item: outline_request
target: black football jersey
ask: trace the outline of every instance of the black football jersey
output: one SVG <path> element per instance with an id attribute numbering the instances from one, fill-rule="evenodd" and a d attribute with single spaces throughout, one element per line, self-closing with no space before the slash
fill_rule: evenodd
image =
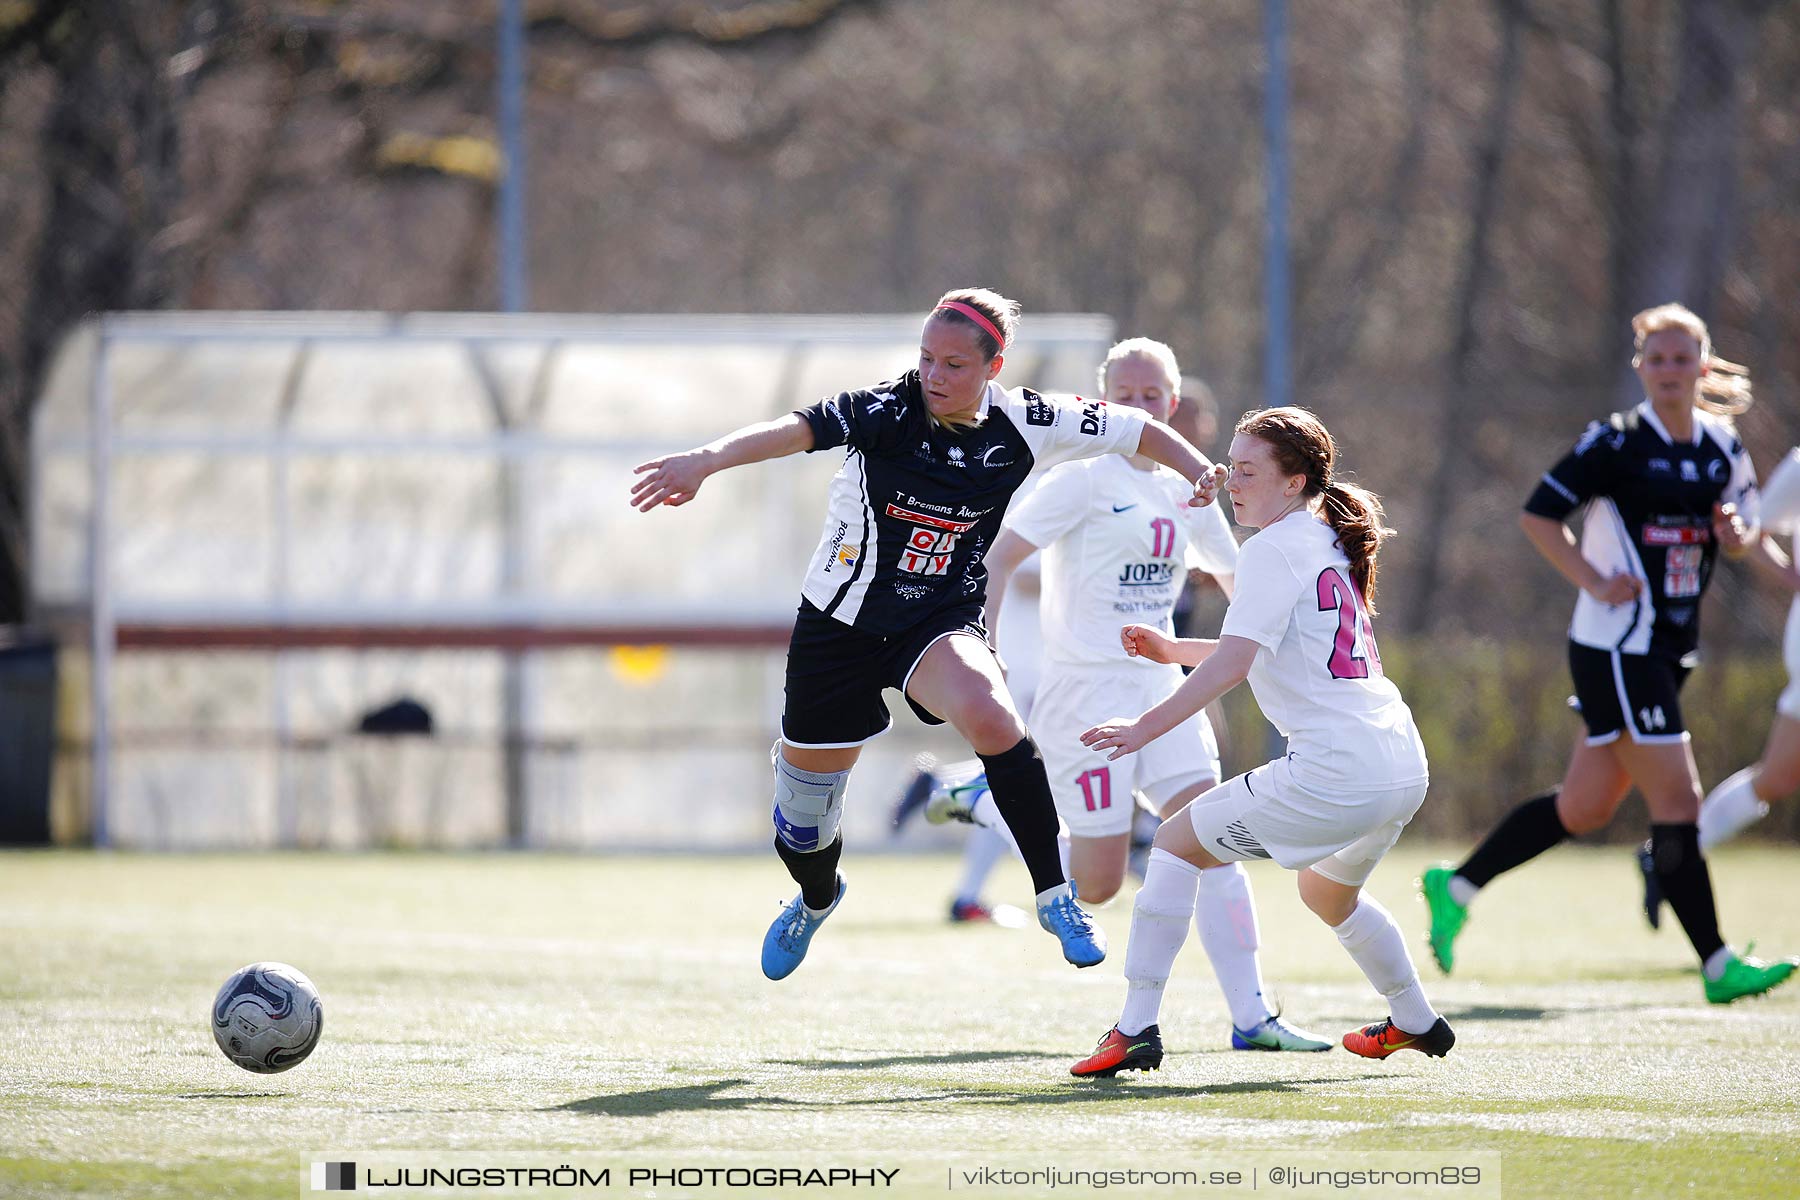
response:
<path id="1" fill-rule="evenodd" d="M 1580 546 L 1584 557 L 1605 575 L 1629 571 L 1644 583 L 1638 598 L 1619 605 L 1606 605 L 1581 591 L 1570 628 L 1571 640 L 1591 648 L 1684 658 L 1697 649 L 1699 604 L 1718 556 L 1711 522 L 1714 503 L 1735 503 L 1747 522 L 1756 523 L 1758 496 L 1753 464 L 1729 422 L 1697 410 L 1693 439 L 1677 445 L 1647 403 L 1590 425 L 1569 454 L 1543 477 L 1525 506 L 1527 512 L 1560 520 L 1587 504 Z"/>
<path id="2" fill-rule="evenodd" d="M 800 411 L 814 432 L 813 452 L 845 447 L 845 461 L 832 482 L 825 525 L 803 584 L 803 596 L 824 613 L 861 630 L 885 635 L 904 630 L 944 607 L 985 600 L 985 559 L 1012 496 L 1034 468 L 1108 452 L 1134 453 L 1147 419 L 1142 412 L 1094 400 L 988 385 L 978 427 L 947 430 L 930 420 L 917 371 L 872 388 L 846 392 Z"/>

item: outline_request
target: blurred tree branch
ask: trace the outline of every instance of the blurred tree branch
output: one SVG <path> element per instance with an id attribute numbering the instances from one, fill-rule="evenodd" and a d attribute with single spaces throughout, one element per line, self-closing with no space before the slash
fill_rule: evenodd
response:
<path id="1" fill-rule="evenodd" d="M 202 0 L 149 10 L 126 0 L 84 0 L 41 8 L 25 26 L 36 31 L 30 46 L 53 75 L 55 92 L 41 137 L 48 198 L 45 222 L 29 267 L 28 286 L 14 343 L 1 347 L 0 359 L 13 366 L 0 377 L 0 452 L 8 456 L 0 473 L 0 624 L 26 615 L 26 507 L 29 416 L 56 344 L 68 327 L 88 314 L 109 310 L 160 307 L 172 295 L 174 275 L 168 231 L 180 195 L 178 107 L 189 85 L 180 64 L 195 62 L 228 25 L 225 0 Z"/>
<path id="2" fill-rule="evenodd" d="M 1490 100 L 1475 150 L 1474 183 L 1464 261 L 1453 300 L 1456 325 L 1452 344 L 1449 385 L 1443 390 L 1440 433 L 1436 440 L 1437 461 L 1424 505 L 1425 525 L 1418 545 L 1414 584 L 1407 594 L 1406 627 L 1409 633 L 1427 633 L 1445 608 L 1439 601 L 1439 586 L 1448 535 L 1453 526 L 1458 496 L 1465 482 L 1467 448 L 1475 422 L 1476 397 L 1473 386 L 1479 342 L 1479 310 L 1494 266 L 1490 246 L 1503 183 L 1506 155 L 1521 83 L 1526 12 L 1520 0 L 1493 0 L 1501 25 L 1501 48 L 1494 70 Z"/>
<path id="3" fill-rule="evenodd" d="M 1672 301 L 1685 304 L 1705 318 L 1712 319 L 1728 251 L 1738 232 L 1738 144 L 1744 69 L 1755 46 L 1759 23 L 1772 8 L 1771 0 L 1683 0 L 1680 29 L 1669 31 L 1677 46 L 1675 85 L 1658 130 L 1658 157 L 1647 202 L 1632 203 L 1636 190 L 1622 197 L 1625 210 L 1620 232 L 1618 308 L 1615 325 L 1621 338 L 1629 314 L 1652 305 Z M 1640 399 L 1639 384 L 1627 363 L 1620 368 L 1618 401 L 1623 407 Z M 1628 158 L 1614 178 L 1615 187 L 1629 187 L 1640 173 Z"/>

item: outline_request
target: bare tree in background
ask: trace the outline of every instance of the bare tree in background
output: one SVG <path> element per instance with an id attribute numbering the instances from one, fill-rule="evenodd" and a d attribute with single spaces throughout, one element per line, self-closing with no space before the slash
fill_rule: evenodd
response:
<path id="1" fill-rule="evenodd" d="M 1730 250 L 1738 231 L 1739 146 L 1744 68 L 1755 47 L 1758 28 L 1775 0 L 1683 0 L 1677 43 L 1675 87 L 1659 125 L 1654 179 L 1627 156 L 1614 180 L 1620 249 L 1613 329 L 1608 344 L 1620 362 L 1619 404 L 1631 405 L 1640 398 L 1639 383 L 1618 348 L 1631 313 L 1667 301 L 1682 302 L 1710 320 Z M 1617 0 L 1608 0 L 1610 22 L 1616 32 L 1621 26 Z M 1647 201 L 1636 191 L 1638 182 L 1652 183 Z M 1634 120 L 1622 115 L 1623 132 L 1633 132 Z M 1624 86 L 1623 72 L 1613 82 L 1616 97 Z M 1620 138 L 1626 156 L 1635 139 Z"/>
<path id="2" fill-rule="evenodd" d="M 37 5 L 0 48 L 0 67 L 9 79 L 24 60 L 34 59 L 50 71 L 55 91 L 41 136 L 48 203 L 11 344 L 0 349 L 0 588 L 0 623 L 20 621 L 27 612 L 26 555 L 27 437 L 30 413 L 56 342 L 69 326 L 91 312 L 163 306 L 177 290 L 172 224 L 180 194 L 180 105 L 230 18 L 229 0 L 194 0 L 186 4 L 145 5 L 123 0 L 67 0 Z"/>
<path id="3" fill-rule="evenodd" d="M 1448 385 L 1442 392 L 1441 432 L 1437 440 L 1437 462 L 1424 505 L 1425 525 L 1419 539 L 1414 584 L 1409 594 L 1406 623 L 1409 633 L 1426 633 L 1443 606 L 1437 602 L 1443 560 L 1467 466 L 1475 396 L 1476 359 L 1479 352 L 1479 310 L 1494 268 L 1490 244 L 1495 229 L 1508 144 L 1518 100 L 1524 51 L 1525 17 L 1522 0 L 1494 0 L 1501 27 L 1501 48 L 1494 69 L 1493 84 L 1477 147 L 1468 239 L 1453 306 L 1456 321 Z"/>

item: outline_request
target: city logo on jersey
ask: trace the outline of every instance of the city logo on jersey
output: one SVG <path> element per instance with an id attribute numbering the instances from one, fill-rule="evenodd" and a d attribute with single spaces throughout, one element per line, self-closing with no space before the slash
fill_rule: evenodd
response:
<path id="1" fill-rule="evenodd" d="M 976 452 L 976 461 L 983 467 L 991 469 L 999 469 L 1012 465 L 1014 461 L 1005 445 L 989 445 Z"/>
<path id="2" fill-rule="evenodd" d="M 1026 420 L 1028 425 L 1037 426 L 1053 426 L 1056 421 L 1056 407 L 1036 392 L 1026 389 L 1024 393 L 1027 402 L 1026 411 Z"/>
<path id="3" fill-rule="evenodd" d="M 908 534 L 906 546 L 899 555 L 898 570 L 911 574 L 933 576 L 945 575 L 954 556 L 960 536 L 974 527 L 980 518 L 963 521 L 907 508 L 890 502 L 885 509 L 887 515 L 912 524 L 915 528 Z"/>
<path id="4" fill-rule="evenodd" d="M 1710 528 L 1696 525 L 1675 526 L 1647 525 L 1642 529 L 1642 539 L 1645 545 L 1662 546 L 1671 546 L 1705 544 L 1712 540 Z"/>
<path id="5" fill-rule="evenodd" d="M 1726 478 L 1726 465 L 1723 460 L 1714 459 L 1709 461 L 1707 468 L 1707 473 L 1710 480 L 1716 483 L 1723 483 Z"/>
<path id="6" fill-rule="evenodd" d="M 1117 580 L 1120 587 L 1134 587 L 1166 585 L 1172 581 L 1176 572 L 1176 564 L 1169 562 L 1154 562 L 1152 563 L 1129 563 L 1124 566 Z"/>
<path id="7" fill-rule="evenodd" d="M 1106 424 L 1104 400 L 1084 401 L 1081 411 L 1079 430 L 1084 435 L 1097 436 L 1104 431 Z"/>

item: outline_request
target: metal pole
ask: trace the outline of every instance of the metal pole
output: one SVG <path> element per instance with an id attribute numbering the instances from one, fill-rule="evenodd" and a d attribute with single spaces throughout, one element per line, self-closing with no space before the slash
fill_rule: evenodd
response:
<path id="1" fill-rule="evenodd" d="M 1266 319 L 1265 370 L 1265 403 L 1273 407 L 1291 403 L 1291 378 L 1290 279 L 1288 213 L 1289 174 L 1286 0 L 1264 0 L 1264 28 L 1266 63 L 1264 117 L 1265 170 L 1267 198 L 1265 216 L 1265 293 Z"/>
<path id="2" fill-rule="evenodd" d="M 304 340 L 299 347 L 276 409 L 271 467 L 272 561 L 271 593 L 275 618 L 279 622 L 287 620 L 291 609 L 292 515 L 291 511 L 292 419 L 295 398 L 313 346 Z M 272 658 L 272 719 L 275 736 L 276 810 L 276 848 L 294 848 L 298 842 L 299 822 L 291 695 L 293 680 L 291 654 L 278 648 Z"/>
<path id="3" fill-rule="evenodd" d="M 109 335 L 107 318 L 97 318 L 97 343 L 90 386 L 90 413 L 91 503 L 89 533 L 91 745 L 91 814 L 93 843 L 99 849 L 108 848 L 111 842 L 109 814 L 110 788 L 110 711 L 112 659 L 117 644 L 110 576 L 110 493 L 112 425 L 112 401 L 108 377 Z"/>
<path id="4" fill-rule="evenodd" d="M 524 31 L 521 0 L 501 0 L 499 7 L 499 41 L 498 105 L 503 164 L 498 220 L 499 268 L 502 312 L 523 312 L 529 308 L 526 250 L 526 222 L 525 199 L 526 175 L 523 124 Z"/>

